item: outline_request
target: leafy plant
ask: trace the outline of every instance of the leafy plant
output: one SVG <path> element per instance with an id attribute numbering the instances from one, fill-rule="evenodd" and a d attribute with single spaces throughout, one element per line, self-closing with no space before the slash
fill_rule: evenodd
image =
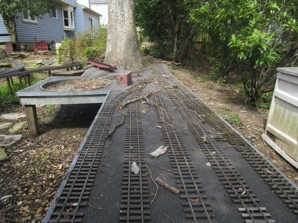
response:
<path id="1" fill-rule="evenodd" d="M 235 113 L 232 113 L 226 117 L 226 121 L 227 119 L 228 123 L 233 124 L 237 126 L 243 126 L 243 124 L 239 115 Z"/>
<path id="2" fill-rule="evenodd" d="M 212 59 L 213 70 L 217 77 L 221 77 L 228 76 L 232 70 L 238 72 L 241 76 L 244 91 L 248 99 L 249 104 L 256 106 L 263 94 L 273 90 L 276 77 L 276 68 L 282 66 L 290 66 L 297 63 L 298 44 L 295 43 L 298 36 L 298 26 L 297 19 L 298 11 L 295 3 L 282 0 L 255 1 L 247 0 L 232 1 L 228 0 L 217 0 L 213 1 L 204 1 L 200 2 L 200 6 L 191 11 L 192 20 L 198 23 L 200 32 L 208 34 L 210 38 L 209 44 L 213 46 L 209 52 Z"/>
<path id="3" fill-rule="evenodd" d="M 104 58 L 106 46 L 107 29 L 104 27 L 91 31 L 86 31 L 81 33 L 77 33 L 75 37 L 71 39 L 65 39 L 58 50 L 58 59 L 59 63 L 61 62 L 65 62 L 77 60 L 81 60 L 83 61 L 88 59 L 99 60 Z"/>
<path id="4" fill-rule="evenodd" d="M 76 40 L 67 38 L 63 40 L 60 47 L 58 49 L 58 61 L 59 63 L 64 62 L 72 62 L 72 64 L 74 60 L 77 59 L 75 47 L 76 45 L 75 41 Z"/>

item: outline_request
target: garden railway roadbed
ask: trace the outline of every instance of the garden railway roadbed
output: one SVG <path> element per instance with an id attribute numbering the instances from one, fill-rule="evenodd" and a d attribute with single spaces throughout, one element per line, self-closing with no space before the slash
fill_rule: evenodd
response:
<path id="1" fill-rule="evenodd" d="M 242 137 L 172 75 L 165 64 L 157 63 L 134 76 L 131 87 L 113 87 L 97 114 L 55 196 L 43 222 L 83 222 L 87 223 L 102 222 L 156 222 L 160 223 L 203 222 L 260 222 L 298 222 L 298 195 L 297 186 L 293 183 L 272 164 L 258 152 Z M 153 152 L 159 148 L 160 153 Z"/>

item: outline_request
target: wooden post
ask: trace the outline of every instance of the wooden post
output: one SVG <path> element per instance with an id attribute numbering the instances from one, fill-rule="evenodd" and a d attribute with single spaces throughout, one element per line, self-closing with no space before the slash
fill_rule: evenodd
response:
<path id="1" fill-rule="evenodd" d="M 18 76 L 19 81 L 21 85 L 23 84 L 22 81 L 22 76 Z"/>
<path id="2" fill-rule="evenodd" d="M 24 107 L 27 119 L 28 124 L 29 134 L 33 136 L 34 135 L 38 135 L 39 133 L 38 126 L 38 122 L 36 110 L 36 106 L 34 105 L 25 105 L 25 107 Z"/>
<path id="3" fill-rule="evenodd" d="M 2 97 L 0 93 L 0 109 L 1 113 L 3 110 L 2 101 Z"/>
<path id="4" fill-rule="evenodd" d="M 29 73 L 28 75 L 26 75 L 28 82 L 28 86 L 31 86 L 31 82 L 30 75 Z"/>
<path id="5" fill-rule="evenodd" d="M 8 86 L 11 96 L 13 96 L 13 94 L 11 86 L 10 79 L 8 77 L 6 78 Z"/>

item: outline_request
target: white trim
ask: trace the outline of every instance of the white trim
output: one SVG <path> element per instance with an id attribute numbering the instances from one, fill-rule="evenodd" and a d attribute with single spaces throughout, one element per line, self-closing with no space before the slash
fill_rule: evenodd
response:
<path id="1" fill-rule="evenodd" d="M 74 16 L 74 12 L 72 7 L 68 7 L 66 8 L 62 8 L 62 14 L 63 22 L 64 30 L 74 30 L 75 28 L 74 21 L 75 23 Z M 67 18 L 64 17 L 64 12 L 67 12 Z M 68 21 L 68 25 L 66 27 L 65 22 Z"/>
<path id="2" fill-rule="evenodd" d="M 28 16 L 27 20 L 25 17 L 24 19 L 24 12 L 22 12 L 23 23 L 24 22 L 37 24 L 38 23 L 37 16 L 34 16 L 34 19 L 31 18 L 30 11 L 27 12 L 27 18 Z"/>
<path id="3" fill-rule="evenodd" d="M 56 17 L 52 16 L 52 10 L 54 9 L 51 9 L 51 12 L 49 14 L 52 19 L 58 19 L 58 11 L 56 7 L 54 7 L 56 13 Z"/>

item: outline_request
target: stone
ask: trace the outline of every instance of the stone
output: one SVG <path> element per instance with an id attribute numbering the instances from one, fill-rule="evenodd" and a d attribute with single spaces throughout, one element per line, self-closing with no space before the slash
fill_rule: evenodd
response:
<path id="1" fill-rule="evenodd" d="M 4 161 L 9 159 L 8 155 L 5 153 L 3 149 L 0 149 L 0 161 Z"/>
<path id="2" fill-rule="evenodd" d="M 4 147 L 8 147 L 12 145 L 21 139 L 22 135 L 0 135 L 0 146 Z"/>
<path id="3" fill-rule="evenodd" d="M 11 122 L 8 122 L 0 124 L 0 130 L 1 130 L 5 129 L 9 127 L 14 123 Z"/>
<path id="4" fill-rule="evenodd" d="M 43 208 L 41 207 L 40 206 L 36 212 L 36 216 L 38 214 L 41 214 L 43 212 Z"/>
<path id="5" fill-rule="evenodd" d="M 41 60 L 37 60 L 36 63 L 37 65 L 41 65 L 43 62 L 42 58 Z"/>
<path id="6" fill-rule="evenodd" d="M 18 132 L 23 129 L 28 127 L 27 121 L 22 121 L 24 122 L 20 122 L 14 125 L 9 131 L 9 133 L 14 134 Z"/>
<path id="7" fill-rule="evenodd" d="M 26 114 L 22 113 L 11 113 L 7 114 L 2 114 L 1 117 L 2 119 L 11 120 L 18 120 L 18 119 L 26 117 Z"/>

